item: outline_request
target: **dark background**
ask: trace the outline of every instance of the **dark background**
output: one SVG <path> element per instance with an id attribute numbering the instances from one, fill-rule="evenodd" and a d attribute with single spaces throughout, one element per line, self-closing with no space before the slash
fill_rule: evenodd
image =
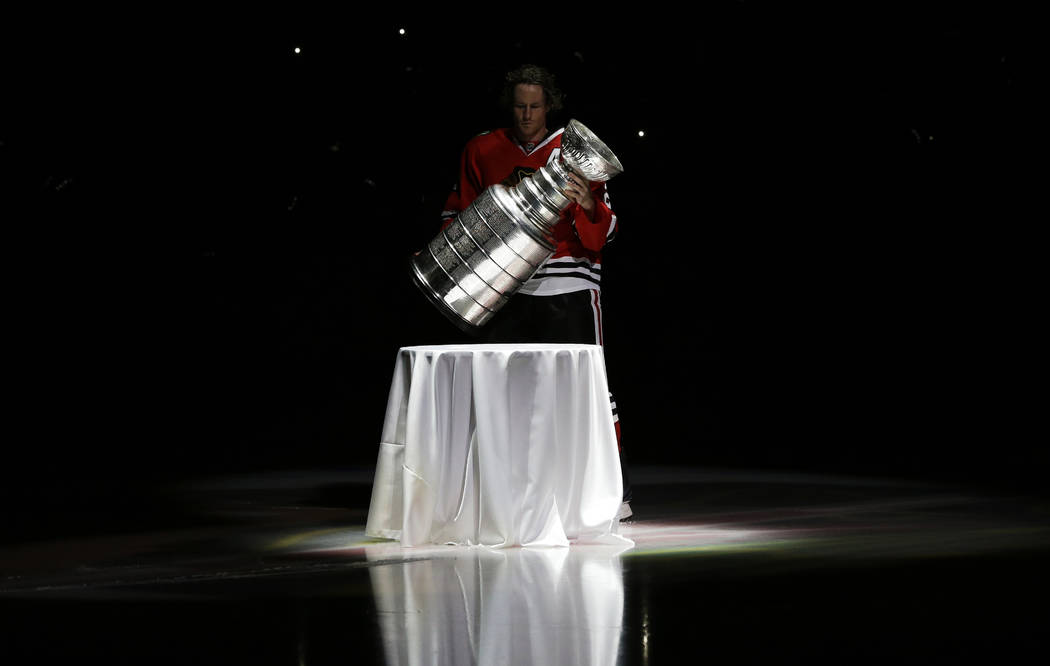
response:
<path id="1" fill-rule="evenodd" d="M 1037 487 L 1047 458 L 1036 408 L 1044 369 L 1035 329 L 1044 301 L 1038 291 L 1034 215 L 1024 204 L 1038 161 L 1031 38 L 1024 17 L 998 9 L 918 8 L 850 13 L 764 7 L 743 1 L 712 3 L 680 13 L 637 4 L 562 13 L 546 6 L 479 13 L 306 9 L 295 3 L 219 16 L 214 8 L 71 14 L 56 9 L 6 25 L 4 116 L 0 144 L 3 171 L 10 418 L 5 445 L 5 490 L 56 504 L 106 497 L 196 475 L 303 467 L 341 468 L 374 464 L 396 350 L 401 346 L 465 340 L 408 282 L 407 258 L 433 237 L 465 140 L 505 121 L 495 102 L 503 72 L 527 61 L 554 69 L 569 97 L 556 126 L 577 117 L 609 144 L 626 167 L 609 185 L 622 232 L 605 253 L 603 294 L 607 361 L 631 463 L 792 469 Z"/>

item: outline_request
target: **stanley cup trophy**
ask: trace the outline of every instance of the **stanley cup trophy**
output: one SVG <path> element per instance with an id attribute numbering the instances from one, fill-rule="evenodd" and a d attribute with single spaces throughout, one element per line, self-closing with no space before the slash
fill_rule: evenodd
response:
<path id="1" fill-rule="evenodd" d="M 413 281 L 436 307 L 463 331 L 474 331 L 485 325 L 553 254 L 556 248 L 552 231 L 562 213 L 572 202 L 564 194 L 570 171 L 592 182 L 604 182 L 623 171 L 622 165 L 610 149 L 584 125 L 573 119 L 567 125 L 562 136 L 560 156 L 514 187 L 496 184 L 489 187 L 411 260 Z"/>

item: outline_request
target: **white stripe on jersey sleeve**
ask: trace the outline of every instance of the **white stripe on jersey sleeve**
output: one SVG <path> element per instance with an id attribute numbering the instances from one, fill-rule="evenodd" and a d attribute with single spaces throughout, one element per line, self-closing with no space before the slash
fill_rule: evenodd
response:
<path id="1" fill-rule="evenodd" d="M 585 273 L 591 276 L 596 280 L 600 280 L 601 276 L 601 264 L 591 262 L 585 258 L 579 258 L 571 257 L 561 257 L 549 260 L 542 265 L 537 272 L 537 275 L 557 275 L 561 273 Z"/>
<path id="2" fill-rule="evenodd" d="M 600 281 L 601 277 L 600 271 L 595 271 L 584 266 L 562 266 L 564 267 L 546 265 L 535 273 L 535 277 L 545 277 L 570 274 L 584 274 L 590 276 L 596 281 Z"/>
<path id="3" fill-rule="evenodd" d="M 520 289 L 519 294 L 546 296 L 544 295 L 554 295 L 579 291 L 589 291 L 595 289 L 600 290 L 600 286 L 589 280 L 576 277 L 563 277 L 555 275 L 550 277 L 542 278 L 532 278 Z"/>

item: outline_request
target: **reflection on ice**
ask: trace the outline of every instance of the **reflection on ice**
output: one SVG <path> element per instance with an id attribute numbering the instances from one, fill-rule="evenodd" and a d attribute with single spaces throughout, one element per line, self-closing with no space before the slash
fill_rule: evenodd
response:
<path id="1" fill-rule="evenodd" d="M 462 664 L 615 664 L 622 625 L 624 596 L 620 554 L 627 548 L 611 546 L 576 546 L 568 548 L 519 548 L 495 550 L 482 547 L 447 548 L 448 556 L 417 560 L 378 562 L 369 568 L 388 666 Z M 383 559 L 385 548 L 366 553 L 370 560 Z"/>

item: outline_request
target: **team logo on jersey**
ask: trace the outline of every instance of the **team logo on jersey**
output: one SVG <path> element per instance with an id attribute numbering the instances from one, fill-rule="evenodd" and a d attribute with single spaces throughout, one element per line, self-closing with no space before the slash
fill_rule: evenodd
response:
<path id="1" fill-rule="evenodd" d="M 520 166 L 513 169 L 510 175 L 509 175 L 500 183 L 508 187 L 513 187 L 519 184 L 524 178 L 531 177 L 537 170 L 536 168 Z"/>

